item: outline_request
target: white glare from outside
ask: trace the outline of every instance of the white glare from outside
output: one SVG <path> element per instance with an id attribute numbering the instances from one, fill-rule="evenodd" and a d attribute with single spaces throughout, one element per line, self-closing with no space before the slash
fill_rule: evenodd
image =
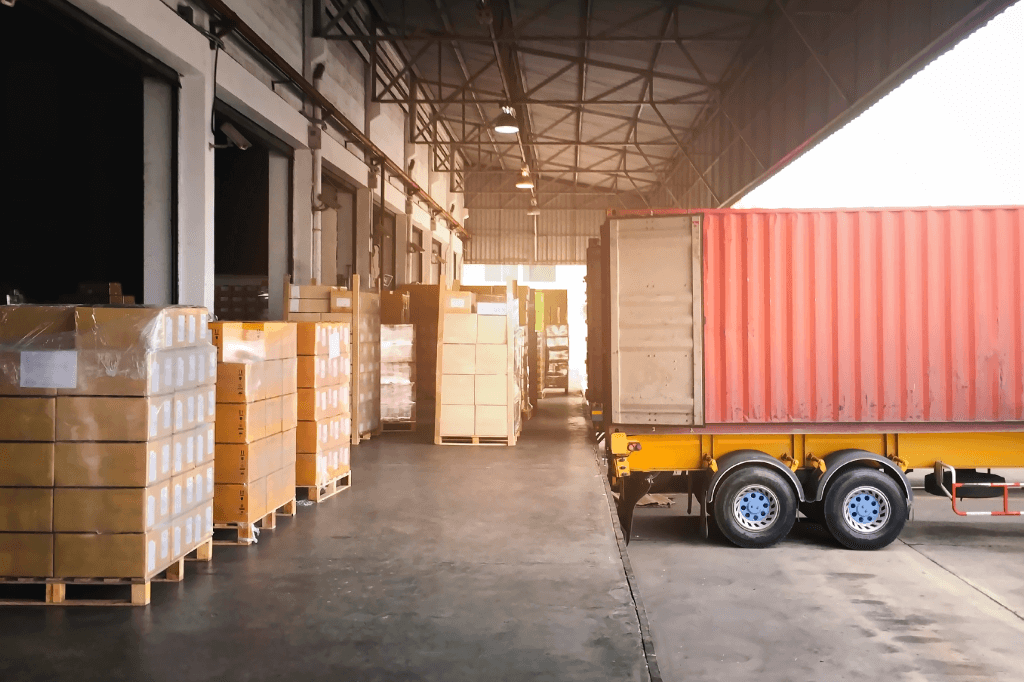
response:
<path id="1" fill-rule="evenodd" d="M 554 270 L 554 281 L 532 281 L 524 279 L 530 268 L 521 266 L 511 266 L 500 268 L 505 271 L 517 273 L 509 279 L 517 279 L 520 285 L 542 290 L 567 290 L 569 335 L 569 381 L 570 391 L 578 393 L 586 384 L 586 340 L 587 332 L 585 308 L 586 304 L 586 289 L 584 279 L 586 272 L 586 265 L 555 265 Z M 462 270 L 461 283 L 469 286 L 506 284 L 505 281 L 487 280 L 486 265 L 474 264 L 464 264 Z"/>
<path id="2" fill-rule="evenodd" d="M 913 206 L 1024 205 L 1024 2 L 1018 2 L 953 48 L 858 117 L 738 201 L 734 208 L 817 208 Z"/>

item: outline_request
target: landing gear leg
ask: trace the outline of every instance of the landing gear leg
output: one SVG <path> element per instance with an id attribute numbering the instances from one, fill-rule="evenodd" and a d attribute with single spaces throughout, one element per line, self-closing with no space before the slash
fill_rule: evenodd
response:
<path id="1" fill-rule="evenodd" d="M 652 474 L 623 476 L 620 480 L 619 497 L 617 507 L 618 515 L 626 543 L 630 542 L 631 528 L 635 507 L 638 501 L 650 491 L 654 478 Z"/>

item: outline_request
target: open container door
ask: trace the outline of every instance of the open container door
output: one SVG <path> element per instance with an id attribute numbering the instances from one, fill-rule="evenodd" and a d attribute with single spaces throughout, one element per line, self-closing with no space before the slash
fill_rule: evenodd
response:
<path id="1" fill-rule="evenodd" d="M 641 217 L 611 217 L 607 223 L 609 327 L 611 422 L 617 425 L 699 426 L 704 424 L 703 358 L 702 214 L 679 214 Z"/>

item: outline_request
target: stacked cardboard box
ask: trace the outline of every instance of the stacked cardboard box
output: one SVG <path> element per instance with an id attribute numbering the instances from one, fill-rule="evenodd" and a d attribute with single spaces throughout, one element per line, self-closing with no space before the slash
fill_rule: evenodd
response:
<path id="1" fill-rule="evenodd" d="M 321 487 L 350 471 L 351 428 L 350 399 L 351 385 L 351 328 L 349 323 L 310 322 L 297 324 L 298 350 L 298 420 L 296 485 L 300 487 Z"/>
<path id="2" fill-rule="evenodd" d="M 484 315 L 474 311 L 474 297 L 472 293 L 442 292 L 440 363 L 438 400 L 439 408 L 435 441 L 441 444 L 446 437 L 502 438 L 510 445 L 514 444 L 519 428 L 518 415 L 521 411 L 520 377 L 515 373 L 521 370 L 515 362 L 515 347 L 513 330 L 518 324 L 518 306 L 499 305 L 489 300 L 483 305 Z"/>
<path id="3" fill-rule="evenodd" d="M 347 289 L 335 286 L 311 285 L 287 285 L 288 299 L 286 306 L 286 319 L 293 322 L 350 322 L 354 305 L 353 294 Z"/>
<path id="4" fill-rule="evenodd" d="M 355 365 L 353 370 L 357 375 L 353 385 L 353 401 L 355 408 L 353 415 L 353 442 L 357 444 L 360 436 L 378 431 L 381 426 L 381 368 L 380 345 L 381 336 L 380 307 L 380 298 L 376 292 L 359 292 L 355 315 L 357 328 L 357 339 L 353 341 L 357 346 L 354 358 Z"/>
<path id="5" fill-rule="evenodd" d="M 111 578 L 148 580 L 212 537 L 214 380 L 217 353 L 208 341 L 206 309 L 181 307 L 150 308 L 11 306 L 0 309 L 0 466 L 0 575 L 35 578 Z"/>
<path id="6" fill-rule="evenodd" d="M 417 378 L 416 393 L 418 418 L 422 420 L 432 420 L 437 387 L 436 382 L 437 352 L 440 295 L 438 285 L 404 285 L 400 291 L 410 296 L 410 318 L 415 327 L 416 341 L 416 366 Z"/>
<path id="7" fill-rule="evenodd" d="M 247 527 L 295 499 L 296 439 L 298 394 L 297 387 L 297 342 L 295 325 L 281 322 L 211 323 L 218 356 L 216 388 L 216 465 L 213 515 L 215 523 Z"/>
<path id="8" fill-rule="evenodd" d="M 381 418 L 384 423 L 415 423 L 415 388 L 416 376 L 415 333 L 413 324 L 386 324 L 381 326 Z"/>

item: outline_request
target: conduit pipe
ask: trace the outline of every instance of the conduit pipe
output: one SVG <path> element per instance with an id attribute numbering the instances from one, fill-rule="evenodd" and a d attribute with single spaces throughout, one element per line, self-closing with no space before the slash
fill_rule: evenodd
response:
<path id="1" fill-rule="evenodd" d="M 203 0 L 203 2 L 269 63 L 292 82 L 312 103 L 323 111 L 325 119 L 329 118 L 358 146 L 368 155 L 379 160 L 392 176 L 399 179 L 409 192 L 421 198 L 428 206 L 432 214 L 441 216 L 452 226 L 465 241 L 471 238 L 461 223 L 457 220 L 407 174 L 401 165 L 392 160 L 311 83 L 297 71 L 232 10 L 221 0 Z M 314 260 L 314 273 L 318 266 Z"/>

